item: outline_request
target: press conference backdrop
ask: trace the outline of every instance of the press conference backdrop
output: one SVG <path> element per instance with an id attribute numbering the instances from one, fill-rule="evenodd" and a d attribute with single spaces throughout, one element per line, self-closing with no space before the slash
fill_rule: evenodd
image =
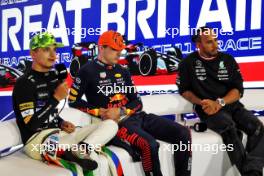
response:
<path id="1" fill-rule="evenodd" d="M 48 31 L 53 33 L 58 40 L 65 44 L 66 47 L 58 50 L 58 63 L 63 63 L 68 67 L 72 57 L 71 48 L 72 44 L 84 41 L 97 41 L 100 33 L 109 29 L 113 29 L 127 36 L 127 39 L 133 43 L 141 42 L 148 46 L 154 47 L 158 51 L 166 53 L 169 48 L 173 46 L 179 47 L 185 55 L 195 50 L 195 46 L 190 42 L 190 36 L 193 32 L 195 28 L 206 25 L 216 28 L 219 40 L 219 50 L 230 53 L 235 57 L 239 64 L 245 81 L 245 87 L 264 87 L 264 78 L 263 74 L 264 64 L 263 36 L 264 32 L 263 27 L 264 22 L 263 15 L 263 4 L 262 0 L 162 0 L 145 0 L 141 1 L 133 0 L 68 0 L 64 1 L 60 0 L 55 1 L 51 0 L 1 0 L 0 3 L 0 64 L 16 67 L 20 60 L 31 60 L 29 53 L 29 43 L 30 39 L 36 32 L 43 31 Z M 134 79 L 139 88 L 145 90 L 149 89 L 153 90 L 157 89 L 176 90 L 175 81 L 176 75 L 161 75 L 163 76 L 149 77 L 134 76 Z M 10 97 L 12 89 L 5 90 L 0 93 L 0 100 L 1 104 L 8 108 L 4 110 L 1 107 L 0 114 L 0 118 L 6 117 L 12 110 Z"/>

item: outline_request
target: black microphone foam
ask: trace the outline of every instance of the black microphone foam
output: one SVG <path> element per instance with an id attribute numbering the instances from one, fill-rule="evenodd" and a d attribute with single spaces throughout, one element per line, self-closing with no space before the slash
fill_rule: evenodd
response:
<path id="1" fill-rule="evenodd" d="M 68 74 L 66 66 L 63 64 L 56 64 L 55 67 L 55 69 L 57 73 L 58 80 L 63 81 L 67 78 Z"/>
<path id="2" fill-rule="evenodd" d="M 192 126 L 190 127 L 193 129 L 195 130 L 193 131 L 199 132 L 203 132 L 207 130 L 207 124 L 205 123 L 199 122 L 201 123 L 196 123 Z"/>

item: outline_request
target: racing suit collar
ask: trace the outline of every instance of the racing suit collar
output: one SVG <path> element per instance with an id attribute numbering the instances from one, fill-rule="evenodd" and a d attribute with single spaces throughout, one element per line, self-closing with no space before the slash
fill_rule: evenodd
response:
<path id="1" fill-rule="evenodd" d="M 49 76 L 50 75 L 50 71 L 46 72 L 40 72 L 33 69 L 32 68 L 31 73 L 32 73 L 36 75 L 43 76 Z"/>
<path id="2" fill-rule="evenodd" d="M 114 68 L 115 68 L 116 65 L 115 64 L 113 65 L 106 64 L 102 62 L 102 61 L 97 58 L 95 58 L 95 62 L 102 67 L 107 68 L 105 69 L 110 70 Z"/>

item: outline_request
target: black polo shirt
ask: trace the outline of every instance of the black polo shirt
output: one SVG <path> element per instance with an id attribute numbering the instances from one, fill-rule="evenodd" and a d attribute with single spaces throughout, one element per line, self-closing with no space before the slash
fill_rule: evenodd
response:
<path id="1" fill-rule="evenodd" d="M 230 90 L 234 88 L 238 89 L 242 97 L 243 94 L 243 81 L 238 65 L 235 60 L 231 55 L 219 52 L 217 57 L 212 60 L 206 60 L 200 57 L 198 52 L 196 51 L 187 56 L 185 59 L 183 59 L 179 65 L 179 74 L 176 83 L 179 89 L 179 93 L 182 94 L 186 91 L 191 91 L 197 96 L 202 99 L 209 99 L 216 100 L 217 98 L 224 97 Z"/>

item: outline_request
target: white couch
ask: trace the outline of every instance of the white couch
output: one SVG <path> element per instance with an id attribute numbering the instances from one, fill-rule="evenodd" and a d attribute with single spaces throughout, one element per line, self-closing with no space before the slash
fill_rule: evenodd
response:
<path id="1" fill-rule="evenodd" d="M 0 158 L 0 175 L 7 175 L 11 176 L 15 175 L 28 176 L 36 176 L 34 175 L 43 176 L 68 176 L 72 175 L 71 172 L 65 169 L 53 166 L 49 166 L 41 162 L 30 159 L 20 150 L 9 156 Z M 219 151 L 215 155 L 213 150 L 209 151 L 193 151 L 192 168 L 192 176 L 237 176 L 239 174 L 235 167 L 231 167 L 229 159 L 226 152 Z M 192 105 L 176 94 L 172 94 L 168 95 L 160 95 L 142 96 L 145 111 L 160 115 L 179 114 L 192 112 Z M 19 145 L 21 141 L 18 128 L 14 120 L 10 120 L 5 122 L 0 123 L 0 151 L 6 148 Z M 109 146 L 117 155 L 121 161 L 122 166 L 125 176 L 143 176 L 143 170 L 140 162 L 134 163 L 128 153 L 123 149 L 113 146 Z M 160 158 L 161 168 L 164 176 L 174 176 L 173 156 L 172 154 L 168 149 L 168 144 L 160 141 L 161 145 L 159 154 Z M 248 109 L 264 109 L 264 90 L 246 90 L 245 95 L 242 101 Z M 220 136 L 210 130 L 205 131 L 207 132 L 199 133 L 192 131 L 192 140 L 193 144 L 208 145 L 222 144 L 222 140 Z M 75 125 L 84 125 L 90 123 L 90 117 L 87 115 L 77 110 L 69 108 L 65 108 L 62 113 L 62 117 L 73 122 Z M 99 167 L 97 171 L 98 175 L 105 176 L 109 176 L 109 171 L 105 157 L 100 156 L 100 160 Z"/>

